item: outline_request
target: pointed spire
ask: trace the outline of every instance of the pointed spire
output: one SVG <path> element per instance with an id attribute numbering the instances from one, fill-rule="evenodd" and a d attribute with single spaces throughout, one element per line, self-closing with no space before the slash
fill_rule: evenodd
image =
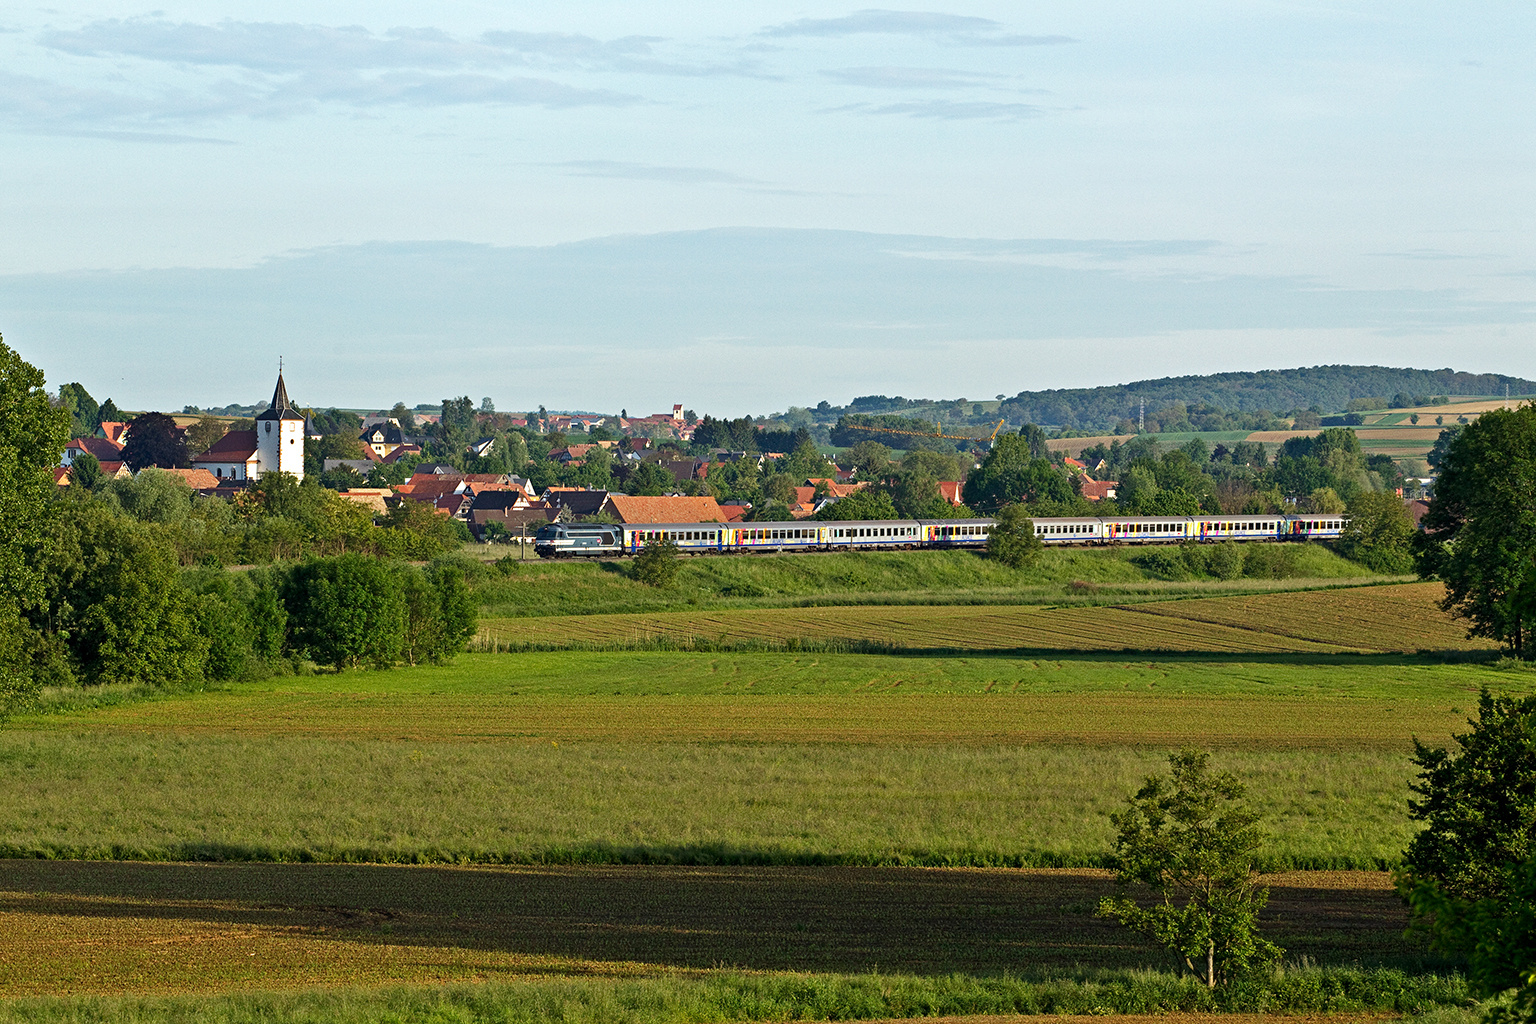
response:
<path id="1" fill-rule="evenodd" d="M 288 396 L 280 365 L 280 370 L 271 404 L 271 408 L 280 413 L 293 408 Z"/>

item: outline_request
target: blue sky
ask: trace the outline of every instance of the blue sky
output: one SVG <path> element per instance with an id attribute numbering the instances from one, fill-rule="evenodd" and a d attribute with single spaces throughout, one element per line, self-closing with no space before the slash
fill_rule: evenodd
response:
<path id="1" fill-rule="evenodd" d="M 1350 361 L 1536 375 L 1535 11 L 1523 4 L 1252 3 L 944 4 L 893 10 L 826 4 L 200 4 L 142 9 L 107 3 L 5 9 L 0 24 L 0 333 L 55 382 L 74 379 L 128 407 L 218 404 L 265 395 L 280 353 L 299 401 L 367 406 L 489 394 L 500 407 L 667 408 L 673 402 L 733 415 L 873 393 L 965 397 L 1200 372 Z"/>

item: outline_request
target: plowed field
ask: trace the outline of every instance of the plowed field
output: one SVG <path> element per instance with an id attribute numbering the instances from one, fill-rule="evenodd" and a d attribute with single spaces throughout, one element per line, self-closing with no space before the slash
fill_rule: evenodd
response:
<path id="1" fill-rule="evenodd" d="M 1163 966 L 1163 956 L 1092 913 L 1099 897 L 1113 891 L 1108 872 L 1087 870 L 629 867 L 483 868 L 241 864 L 217 865 L 8 861 L 0 870 L 0 996 L 145 992 L 204 992 L 568 975 L 630 976 L 660 969 L 698 971 L 724 966 L 746 970 L 867 971 L 893 967 L 916 974 L 989 973 L 1045 968 Z M 1266 927 L 1290 952 L 1331 962 L 1388 961 L 1411 954 L 1402 936 L 1405 913 L 1384 872 L 1308 872 L 1272 876 Z"/>

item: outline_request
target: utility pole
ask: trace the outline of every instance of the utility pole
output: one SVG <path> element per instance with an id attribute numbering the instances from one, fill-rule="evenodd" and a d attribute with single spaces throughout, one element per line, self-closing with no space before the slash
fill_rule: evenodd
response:
<path id="1" fill-rule="evenodd" d="M 1141 432 L 1145 432 L 1145 401 L 1144 397 L 1140 399 L 1138 428 Z"/>

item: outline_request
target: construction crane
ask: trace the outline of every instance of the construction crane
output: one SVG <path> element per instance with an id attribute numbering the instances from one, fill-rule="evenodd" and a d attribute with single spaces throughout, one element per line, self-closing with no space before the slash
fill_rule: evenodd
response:
<path id="1" fill-rule="evenodd" d="M 901 435 L 942 439 L 960 440 L 985 443 L 989 447 L 993 444 L 998 433 L 1005 424 L 1005 420 L 999 419 L 990 436 L 984 440 L 977 437 L 966 435 L 955 435 L 869 426 L 853 424 L 848 425 L 849 429 L 864 431 L 886 433 Z"/>

